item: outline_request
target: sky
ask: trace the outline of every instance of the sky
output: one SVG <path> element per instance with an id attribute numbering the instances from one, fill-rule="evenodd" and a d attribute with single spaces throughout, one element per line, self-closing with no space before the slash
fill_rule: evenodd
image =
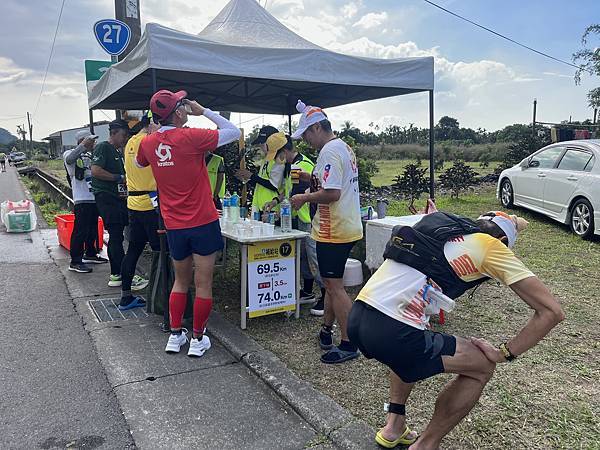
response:
<path id="1" fill-rule="evenodd" d="M 508 42 L 458 19 L 420 0 L 259 0 L 269 12 L 294 32 L 327 49 L 348 54 L 384 58 L 433 55 L 435 59 L 435 118 L 447 115 L 457 118 L 461 126 L 495 130 L 514 123 L 531 122 L 533 98 L 538 100 L 538 121 L 585 120 L 593 115 L 586 102 L 586 93 L 600 84 L 600 78 L 585 76 L 578 87 L 573 80 L 574 68 L 543 57 Z M 16 134 L 16 125 L 26 123 L 26 111 L 33 114 L 33 138 L 39 140 L 58 130 L 81 126 L 88 121 L 84 59 L 110 59 L 95 40 L 92 29 L 97 20 L 114 17 L 114 0 L 66 0 L 65 6 L 45 84 L 43 80 L 62 0 L 2 0 L 2 16 L 0 20 L 0 98 L 4 107 L 0 113 L 0 126 Z M 596 0 L 569 2 L 558 0 L 437 0 L 438 4 L 534 48 L 570 62 L 572 53 L 581 48 L 581 34 L 600 15 L 600 3 Z M 327 111 L 336 128 L 347 120 L 365 130 L 372 124 L 384 127 L 390 124 L 428 126 L 427 93 L 421 93 L 333 108 Z M 142 25 L 153 22 L 190 33 L 199 33 L 225 5 L 228 0 L 140 0 Z M 270 123 L 277 126 L 285 122 L 282 116 L 234 115 L 233 120 L 249 128 L 256 124 Z M 95 120 L 114 118 L 114 112 L 95 112 Z M 600 39 L 596 38 L 590 45 L 599 47 Z"/>

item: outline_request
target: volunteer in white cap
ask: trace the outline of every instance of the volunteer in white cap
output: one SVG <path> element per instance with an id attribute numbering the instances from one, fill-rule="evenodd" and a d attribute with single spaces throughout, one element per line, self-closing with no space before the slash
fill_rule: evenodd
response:
<path id="1" fill-rule="evenodd" d="M 63 156 L 65 168 L 67 172 L 67 179 L 72 189 L 72 196 L 74 203 L 74 224 L 70 244 L 71 263 L 68 270 L 80 273 L 89 273 L 93 270 L 88 264 L 108 263 L 107 259 L 98 255 L 98 241 L 104 237 L 98 235 L 98 212 L 94 195 L 91 191 L 91 153 L 93 152 L 97 137 L 87 130 L 82 130 L 76 133 L 77 147 L 64 151 Z"/>
<path id="2" fill-rule="evenodd" d="M 302 113 L 297 131 L 292 136 L 293 140 L 303 138 L 307 143 L 319 152 L 315 168 L 312 174 L 310 193 L 295 194 L 291 199 L 292 206 L 298 211 L 305 203 L 311 203 L 312 227 L 312 237 L 317 241 L 316 246 L 319 271 L 326 289 L 324 317 L 323 325 L 319 335 L 319 342 L 322 349 L 329 351 L 321 356 L 321 361 L 328 364 L 341 363 L 358 357 L 359 353 L 356 347 L 349 341 L 347 333 L 347 320 L 352 303 L 343 285 L 343 276 L 347 259 L 354 244 L 362 238 L 363 232 L 360 211 L 360 203 L 358 181 L 358 169 L 356 157 L 352 149 L 334 134 L 327 116 L 321 108 L 307 105 L 298 100 L 297 110 Z M 335 319 L 340 326 L 341 340 L 339 346 L 333 346 L 332 329 Z"/>
<path id="3" fill-rule="evenodd" d="M 526 220 L 497 211 L 481 215 L 475 223 L 466 219 L 440 212 L 426 215 L 409 230 L 398 229 L 385 250 L 386 260 L 361 290 L 349 316 L 348 331 L 351 340 L 367 358 L 374 358 L 390 368 L 391 385 L 386 426 L 377 432 L 375 440 L 382 447 L 393 448 L 399 445 L 410 445 L 410 450 L 439 448 L 442 440 L 471 410 L 478 401 L 485 386 L 492 377 L 497 364 L 512 361 L 536 345 L 565 317 L 557 300 L 548 289 L 512 252 L 517 236 L 527 225 Z M 442 309 L 451 310 L 455 299 L 468 290 L 491 278 L 509 286 L 534 312 L 526 324 L 514 337 L 496 345 L 479 338 L 465 338 L 431 331 L 428 318 Z M 431 421 L 416 441 L 417 434 L 407 427 L 405 405 L 416 382 L 441 373 L 457 374 L 438 395 Z M 428 236 L 424 241 L 418 236 Z"/>

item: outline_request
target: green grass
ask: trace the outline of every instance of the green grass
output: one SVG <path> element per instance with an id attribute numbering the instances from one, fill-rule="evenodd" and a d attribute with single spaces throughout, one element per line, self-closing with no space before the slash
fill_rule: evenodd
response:
<path id="1" fill-rule="evenodd" d="M 415 160 L 404 159 L 400 160 L 380 160 L 376 161 L 379 172 L 372 177 L 371 181 L 373 185 L 377 187 L 390 185 L 394 183 L 394 179 L 403 172 L 404 168 L 409 164 L 415 162 Z M 466 162 L 466 164 L 470 166 L 480 175 L 486 175 L 492 173 L 499 163 L 500 162 L 491 162 L 488 168 L 482 169 L 479 162 Z M 443 168 L 446 169 L 452 166 L 453 163 L 447 162 Z M 429 167 L 427 160 L 422 162 L 423 167 Z M 436 177 L 444 171 L 436 171 Z"/>
<path id="2" fill-rule="evenodd" d="M 25 176 L 20 178 L 31 194 L 32 199 L 41 212 L 44 220 L 49 228 L 56 228 L 55 217 L 56 215 L 72 213 L 70 212 L 72 211 L 63 209 L 62 207 L 53 201 L 49 194 L 41 189 L 39 183 Z"/>
<path id="3" fill-rule="evenodd" d="M 45 161 L 40 161 L 30 160 L 25 163 L 30 166 L 37 167 L 47 172 L 66 183 L 67 183 L 66 174 L 66 170 L 62 159 L 54 159 Z"/>
<path id="4" fill-rule="evenodd" d="M 448 435 L 441 446 L 445 449 L 600 449 L 600 312 L 596 291 L 600 285 L 600 242 L 583 241 L 571 234 L 567 227 L 542 216 L 519 209 L 515 212 L 530 221 L 530 226 L 519 238 L 515 251 L 527 266 L 534 271 L 560 301 L 566 314 L 566 320 L 538 345 L 513 363 L 500 365 L 475 408 L 460 425 Z M 316 337 L 322 320 L 310 316 L 305 307 L 299 320 L 288 319 L 282 314 L 249 320 L 247 332 L 262 345 L 276 354 L 301 378 L 306 380 L 376 428 L 384 423 L 382 404 L 390 399 L 387 369 L 376 361 L 362 358 L 347 364 L 331 367 L 320 363 Z M 481 286 L 470 299 L 467 295 L 459 299 L 446 324 L 435 329 L 458 335 L 484 337 L 496 345 L 515 335 L 531 316 L 531 309 L 508 288 L 489 282 Z M 407 404 L 408 421 L 418 432 L 423 430 L 432 414 L 436 396 L 451 376 L 442 375 L 417 384 Z M 218 270 L 215 279 L 215 306 L 235 324 L 239 324 L 239 272 L 231 265 L 226 276 Z M 476 218 L 481 212 L 500 208 L 490 185 L 480 192 L 458 199 L 438 198 L 439 208 Z M 389 214 L 406 214 L 405 202 L 393 201 L 389 209 Z M 235 258 L 236 247 L 230 247 L 230 255 Z M 352 299 L 358 292 L 349 290 Z"/>

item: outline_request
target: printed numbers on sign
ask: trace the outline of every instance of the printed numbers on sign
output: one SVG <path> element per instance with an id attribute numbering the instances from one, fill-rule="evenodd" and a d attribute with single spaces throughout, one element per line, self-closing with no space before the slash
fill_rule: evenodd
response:
<path id="1" fill-rule="evenodd" d="M 115 43 L 120 43 L 120 39 L 122 27 L 120 24 L 104 24 L 102 28 L 105 30 L 105 35 L 104 33 L 103 41 L 110 44 Z M 113 42 L 113 31 L 116 32 L 116 38 Z"/>
<path id="2" fill-rule="evenodd" d="M 271 265 L 270 263 L 260 264 L 257 267 L 257 273 L 260 274 L 277 273 L 281 270 L 280 265 L 277 261 Z"/>
<path id="3" fill-rule="evenodd" d="M 258 293 L 259 305 L 263 302 L 278 301 L 281 299 L 281 293 L 278 291 L 274 291 L 273 293 L 269 292 L 263 293 Z"/>

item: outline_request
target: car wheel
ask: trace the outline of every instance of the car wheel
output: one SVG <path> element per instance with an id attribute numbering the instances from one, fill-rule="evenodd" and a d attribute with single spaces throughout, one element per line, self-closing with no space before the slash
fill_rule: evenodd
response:
<path id="1" fill-rule="evenodd" d="M 575 234 L 584 239 L 588 239 L 592 237 L 594 233 L 594 214 L 592 206 L 586 199 L 579 199 L 574 204 L 571 210 L 570 221 L 570 227 Z"/>
<path id="2" fill-rule="evenodd" d="M 500 194 L 500 198 L 502 206 L 506 208 L 511 208 L 514 206 L 513 201 L 514 200 L 513 189 L 511 182 L 506 178 L 501 184 Z"/>

